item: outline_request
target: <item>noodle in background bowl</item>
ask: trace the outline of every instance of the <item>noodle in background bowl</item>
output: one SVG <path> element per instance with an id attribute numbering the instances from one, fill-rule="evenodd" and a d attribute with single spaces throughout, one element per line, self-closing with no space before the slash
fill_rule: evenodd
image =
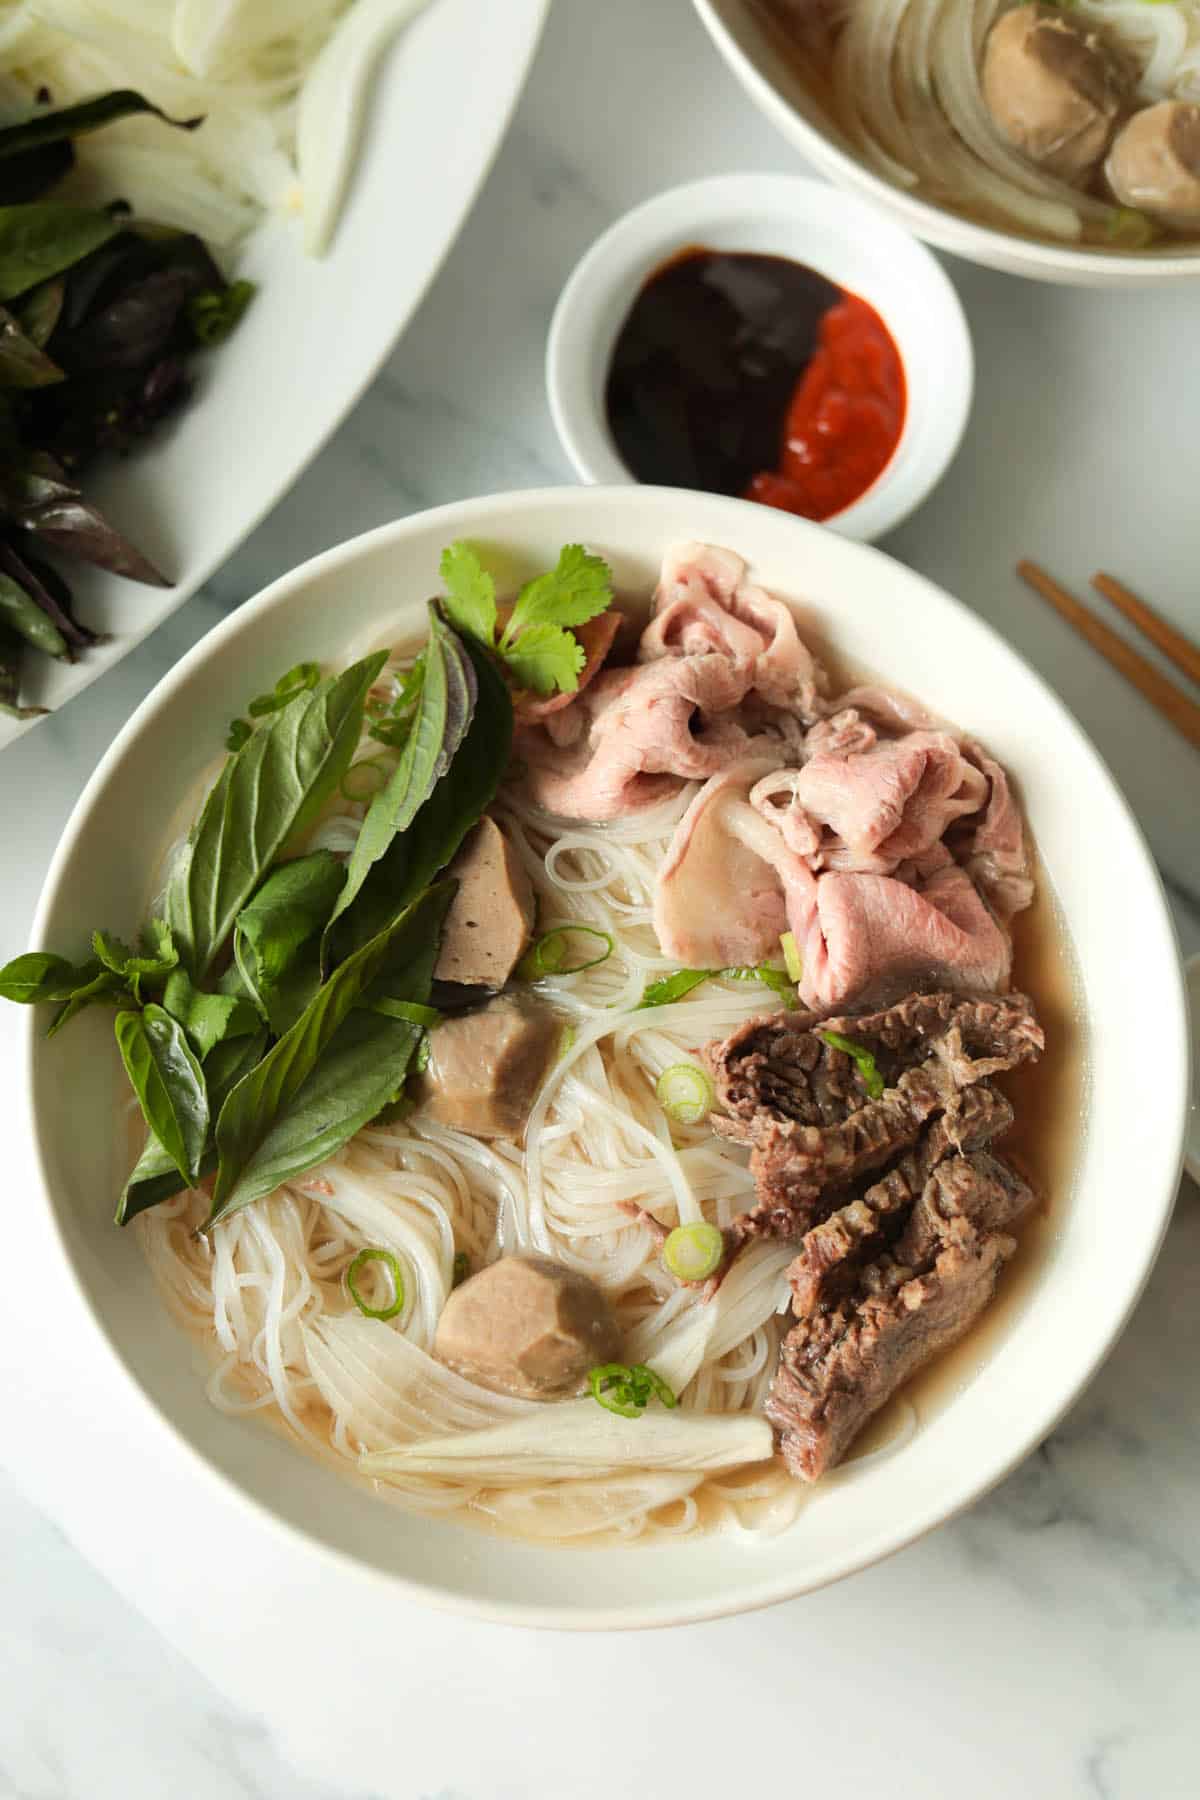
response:
<path id="1" fill-rule="evenodd" d="M 34 942 L 74 950 L 98 921 L 125 935 L 137 929 L 154 868 L 238 701 L 302 658 L 342 662 L 352 641 L 394 624 L 397 639 L 417 633 L 443 545 L 466 536 L 502 576 L 517 581 L 552 561 L 564 541 L 584 541 L 611 561 L 620 592 L 648 594 L 665 545 L 693 536 L 731 547 L 849 662 L 866 666 L 977 733 L 1012 771 L 1075 951 L 1089 1057 L 1086 1115 L 1066 1124 L 1078 1136 L 1071 1193 L 1057 1195 L 1037 1268 L 970 1371 L 894 1455 L 852 1466 L 814 1494 L 789 1532 L 750 1544 L 726 1534 L 624 1549 L 545 1548 L 400 1512 L 255 1424 L 211 1408 L 191 1344 L 163 1307 L 137 1244 L 110 1223 L 124 1137 L 110 1015 L 95 1010 L 50 1044 L 28 1023 L 27 1094 L 47 1205 L 72 1281 L 94 1356 L 112 1358 L 143 1399 L 140 1428 L 163 1460 L 183 1461 L 213 1499 L 206 1556 L 218 1552 L 223 1518 L 237 1504 L 307 1543 L 312 1555 L 355 1563 L 415 1598 L 502 1622 L 593 1629 L 673 1624 L 769 1604 L 838 1579 L 903 1546 L 985 1493 L 1046 1435 L 1106 1355 L 1139 1295 L 1168 1223 L 1180 1162 L 1189 1081 L 1184 996 L 1175 939 L 1157 876 L 1137 827 L 1090 743 L 1048 689 L 990 629 L 926 581 L 880 554 L 799 519 L 739 501 L 667 490 L 628 487 L 537 491 L 462 502 L 385 527 L 322 555 L 276 583 L 201 642 L 144 701 L 103 760 L 76 807 L 50 871 L 34 925 Z"/>
<path id="2" fill-rule="evenodd" d="M 896 185 L 869 167 L 848 145 L 753 0 L 693 0 L 697 12 L 720 54 L 761 112 L 812 165 L 838 184 L 870 197 L 891 217 L 928 242 L 984 266 L 1055 283 L 1099 287 L 1137 287 L 1200 277 L 1200 244 L 1179 241 L 1143 250 L 1121 251 L 1071 245 L 976 222 L 954 210 Z"/>

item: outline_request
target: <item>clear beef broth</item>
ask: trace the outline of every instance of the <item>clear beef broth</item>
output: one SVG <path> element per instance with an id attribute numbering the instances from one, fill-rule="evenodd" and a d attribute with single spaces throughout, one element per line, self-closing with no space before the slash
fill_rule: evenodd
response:
<path id="1" fill-rule="evenodd" d="M 1047 1038 L 1042 1060 L 999 1076 L 996 1081 L 1012 1102 L 1016 1116 L 1011 1130 L 988 1148 L 1012 1163 L 1026 1176 L 1040 1198 L 1037 1208 L 1017 1229 L 1018 1249 L 1002 1274 L 995 1298 L 964 1338 L 918 1373 L 867 1426 L 853 1445 L 848 1464 L 884 1446 L 900 1427 L 904 1406 L 913 1406 L 920 1426 L 965 1390 L 1011 1329 L 1018 1328 L 1021 1310 L 1040 1275 L 1064 1208 L 1070 1201 L 1086 1115 L 1087 1083 L 1086 1028 L 1074 951 L 1048 878 L 1032 844 L 1037 887 L 1033 905 L 1013 921 L 1013 988 L 1031 995 Z"/>

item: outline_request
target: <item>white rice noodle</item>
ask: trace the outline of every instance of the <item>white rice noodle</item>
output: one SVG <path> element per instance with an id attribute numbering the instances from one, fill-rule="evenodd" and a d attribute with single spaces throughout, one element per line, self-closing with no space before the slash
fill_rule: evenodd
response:
<path id="1" fill-rule="evenodd" d="M 1112 37 L 1135 55 L 1141 73 L 1136 92 L 1141 100 L 1152 103 L 1170 97 L 1189 97 L 1181 91 L 1189 66 L 1200 53 L 1200 7 L 1192 0 L 1179 0 L 1170 4 L 1148 4 L 1146 0 L 1075 0 L 1078 16 L 1105 27 Z"/>
<path id="2" fill-rule="evenodd" d="M 883 176 L 904 187 L 916 186 L 919 178 L 912 164 L 911 145 L 896 104 L 892 85 L 892 66 L 897 38 L 909 0 L 856 0 L 840 33 L 834 53 L 833 80 L 840 113 L 855 144 Z"/>

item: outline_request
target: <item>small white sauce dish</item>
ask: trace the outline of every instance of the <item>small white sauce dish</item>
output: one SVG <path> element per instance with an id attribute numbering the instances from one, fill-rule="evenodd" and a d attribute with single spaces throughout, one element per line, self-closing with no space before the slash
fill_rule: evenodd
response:
<path id="1" fill-rule="evenodd" d="M 967 322 L 953 286 L 932 254 L 867 202 L 818 181 L 765 174 L 715 177 L 668 190 L 624 215 L 586 252 L 562 291 L 548 337 L 546 376 L 550 408 L 564 449 L 582 479 L 593 484 L 633 483 L 635 479 L 616 451 L 606 420 L 605 387 L 615 341 L 641 286 L 666 261 L 688 247 L 783 256 L 805 265 L 874 306 L 895 341 L 905 372 L 908 404 L 900 442 L 883 472 L 858 500 L 824 522 L 842 535 L 870 542 L 895 527 L 924 500 L 942 476 L 958 448 L 969 413 L 973 386 L 973 355 Z"/>

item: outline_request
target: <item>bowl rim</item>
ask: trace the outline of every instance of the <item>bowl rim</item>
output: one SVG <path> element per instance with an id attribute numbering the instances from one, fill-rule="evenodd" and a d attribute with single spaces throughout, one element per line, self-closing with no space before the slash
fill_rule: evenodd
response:
<path id="1" fill-rule="evenodd" d="M 738 39 L 717 0 L 692 0 L 693 6 L 715 47 L 763 115 L 837 185 L 870 197 L 925 241 L 981 265 L 1040 280 L 1130 287 L 1164 281 L 1200 280 L 1200 251 L 1104 251 L 1026 236 L 1018 231 L 982 224 L 924 197 L 894 185 L 832 139 L 791 102 Z"/>
<path id="2" fill-rule="evenodd" d="M 1175 929 L 1157 866 L 1131 808 L 1090 738 L 1048 684 L 989 623 L 926 577 L 906 568 L 906 576 L 973 621 L 999 655 L 1015 663 L 1057 715 L 1060 728 L 1073 737 L 1123 816 L 1144 865 L 1165 941 L 1175 949 L 1173 989 L 1163 1000 L 1158 1036 L 1169 1052 L 1160 1063 L 1175 1075 L 1163 1109 L 1163 1120 L 1175 1120 L 1158 1168 L 1165 1174 L 1158 1211 L 1106 1323 L 1051 1404 L 996 1453 L 981 1457 L 973 1472 L 948 1485 L 949 1499 L 935 1503 L 897 1530 L 890 1522 L 829 1561 L 816 1576 L 778 1573 L 747 1582 L 737 1593 L 692 1603 L 673 1597 L 612 1612 L 476 1598 L 414 1575 L 378 1567 L 281 1515 L 211 1460 L 149 1393 L 123 1354 L 101 1310 L 93 1305 L 66 1237 L 35 1104 L 35 1061 L 42 1039 L 34 1009 L 27 1013 L 20 1066 L 23 1104 L 34 1151 L 34 1165 L 51 1233 L 85 1323 L 99 1343 L 107 1366 L 158 1441 L 182 1456 L 190 1471 L 252 1522 L 286 1537 L 340 1573 L 384 1581 L 408 1599 L 489 1623 L 575 1631 L 648 1629 L 694 1623 L 756 1610 L 816 1591 L 902 1550 L 974 1505 L 1027 1458 L 1077 1400 L 1119 1338 L 1149 1279 L 1172 1216 L 1182 1163 L 1190 1087 L 1190 1051 L 1182 966 Z M 489 521 L 585 497 L 618 506 L 631 502 L 685 507 L 697 500 L 688 490 L 626 486 L 587 489 L 559 486 L 475 497 L 424 510 L 346 540 L 287 571 L 218 624 L 154 685 L 110 744 L 73 807 L 43 884 L 31 930 L 31 946 L 41 941 L 95 801 L 147 724 L 165 710 L 216 650 L 250 630 L 315 577 L 352 566 L 356 558 L 425 533 L 435 522 L 455 534 L 486 530 Z M 761 510 L 748 501 L 705 495 L 705 502 L 730 511 L 730 523 Z M 852 554 L 896 571 L 895 560 L 871 546 L 840 538 Z M 799 537 L 822 529 L 808 520 L 789 520 Z"/>
<path id="3" fill-rule="evenodd" d="M 929 332 L 937 334 L 937 406 L 926 413 L 919 443 L 906 463 L 904 442 L 915 413 L 910 398 L 900 439 L 887 464 L 861 496 L 819 524 L 858 541 L 874 541 L 897 528 L 931 496 L 957 455 L 969 420 L 974 394 L 974 350 L 968 319 L 954 284 L 927 246 L 859 195 L 838 190 L 817 177 L 764 169 L 700 177 L 662 189 L 620 214 L 587 246 L 559 292 L 547 336 L 544 371 L 548 405 L 560 444 L 580 479 L 590 485 L 655 486 L 637 481 L 607 440 L 607 426 L 587 373 L 607 331 L 598 318 L 586 315 L 634 298 L 643 275 L 630 274 L 631 267 L 653 266 L 703 234 L 711 214 L 745 203 L 754 216 L 780 221 L 784 228 L 813 223 L 830 238 L 864 236 L 880 253 L 872 259 L 887 285 L 897 260 L 904 259 L 904 286 L 923 296 Z M 898 341 L 907 334 L 885 316 Z M 599 461 L 592 439 L 604 438 Z M 829 269 L 829 279 L 840 280 L 836 267 Z M 886 300 L 872 295 L 886 314 Z"/>

